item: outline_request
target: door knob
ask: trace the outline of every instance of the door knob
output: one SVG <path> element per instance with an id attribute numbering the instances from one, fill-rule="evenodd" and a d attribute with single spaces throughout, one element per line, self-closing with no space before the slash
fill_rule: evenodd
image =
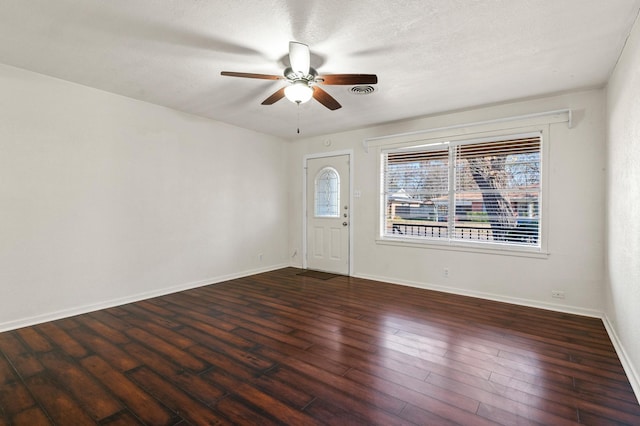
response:
<path id="1" fill-rule="evenodd" d="M 342 223 L 343 226 L 347 226 L 348 224 L 346 221 Z"/>

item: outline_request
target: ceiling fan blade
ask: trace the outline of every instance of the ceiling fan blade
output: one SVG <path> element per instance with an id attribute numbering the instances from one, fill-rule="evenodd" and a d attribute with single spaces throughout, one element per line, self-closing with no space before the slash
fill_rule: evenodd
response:
<path id="1" fill-rule="evenodd" d="M 294 72 L 298 73 L 302 76 L 305 76 L 309 74 L 310 66 L 310 53 L 308 45 L 302 43 L 290 41 L 289 46 L 289 58 L 291 67 Z"/>
<path id="2" fill-rule="evenodd" d="M 247 78 L 260 79 L 274 80 L 278 80 L 283 79 L 283 77 L 275 75 L 248 73 L 236 72 L 222 71 L 221 74 L 223 76 L 227 76 Z"/>
<path id="3" fill-rule="evenodd" d="M 271 105 L 283 98 L 285 95 L 285 88 L 283 87 L 274 93 L 266 99 L 260 104 L 264 105 Z"/>
<path id="4" fill-rule="evenodd" d="M 342 106 L 330 95 L 325 91 L 319 87 L 315 86 L 313 89 L 313 97 L 319 102 L 326 107 L 331 110 L 338 110 Z"/>
<path id="5" fill-rule="evenodd" d="M 377 84 L 378 80 L 377 76 L 374 74 L 333 74 L 331 75 L 322 75 L 317 78 L 318 84 L 331 85 L 347 85 L 370 84 Z"/>

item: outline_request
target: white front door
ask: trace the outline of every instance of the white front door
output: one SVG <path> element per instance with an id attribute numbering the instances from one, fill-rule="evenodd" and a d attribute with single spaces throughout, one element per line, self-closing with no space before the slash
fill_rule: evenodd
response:
<path id="1" fill-rule="evenodd" d="M 310 269 L 349 275 L 350 206 L 350 155 L 340 155 L 336 156 L 307 159 L 306 166 L 307 179 L 306 200 L 307 224 L 307 265 Z"/>

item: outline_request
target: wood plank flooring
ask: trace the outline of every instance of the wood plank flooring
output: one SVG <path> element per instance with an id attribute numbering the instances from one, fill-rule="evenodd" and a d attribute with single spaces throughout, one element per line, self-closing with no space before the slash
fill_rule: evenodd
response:
<path id="1" fill-rule="evenodd" d="M 346 277 L 321 280 L 299 275 L 300 269 L 288 268 L 0 334 L 0 425 L 174 425 L 178 424 L 405 425 L 573 425 L 640 425 L 640 407 L 600 320 Z"/>

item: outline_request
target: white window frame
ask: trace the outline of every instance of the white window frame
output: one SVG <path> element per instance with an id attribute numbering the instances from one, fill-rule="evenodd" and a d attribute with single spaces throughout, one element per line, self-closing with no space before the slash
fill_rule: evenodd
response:
<path id="1" fill-rule="evenodd" d="M 537 124 L 517 126 L 493 125 L 481 126 L 489 129 L 479 129 L 475 132 L 467 128 L 454 129 L 422 134 L 416 133 L 394 136 L 376 140 L 379 177 L 379 191 L 377 207 L 378 226 L 376 232 L 376 243 L 381 244 L 437 249 L 492 253 L 520 256 L 539 257 L 548 257 L 548 210 L 549 186 L 548 171 L 550 136 L 550 124 L 556 122 L 562 122 L 570 120 L 560 120 L 556 121 L 540 119 L 534 120 Z M 479 241 L 464 241 L 449 239 L 405 238 L 386 235 L 384 231 L 386 209 L 383 153 L 404 148 L 433 147 L 444 146 L 454 142 L 472 142 L 497 140 L 514 136 L 538 133 L 541 137 L 541 156 L 540 163 L 541 195 L 539 208 L 540 224 L 539 236 L 540 246 L 526 246 L 522 245 L 487 243 Z M 450 165 L 450 178 L 454 170 Z"/>

